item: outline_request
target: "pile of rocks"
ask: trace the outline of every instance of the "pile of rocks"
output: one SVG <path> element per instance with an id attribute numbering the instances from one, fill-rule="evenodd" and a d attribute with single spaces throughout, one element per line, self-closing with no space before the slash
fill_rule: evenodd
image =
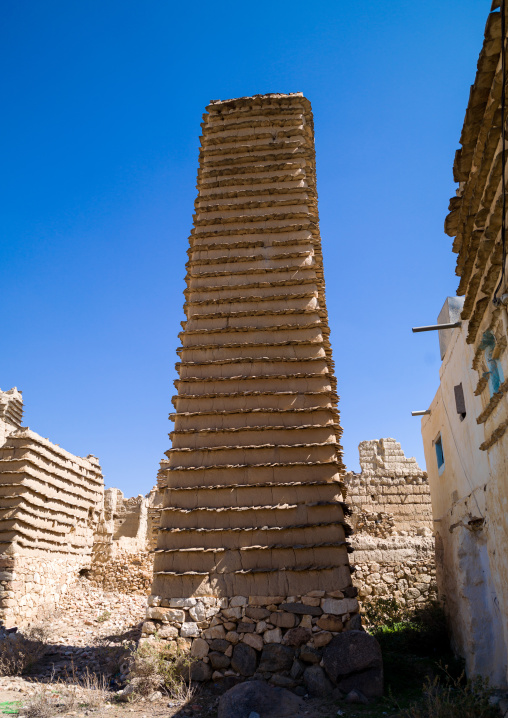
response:
<path id="1" fill-rule="evenodd" d="M 105 591 L 118 592 L 124 594 L 129 594 L 146 596 L 150 593 L 150 589 L 153 576 L 153 553 L 146 551 L 140 551 L 133 553 L 125 550 L 117 549 L 114 555 L 107 561 L 93 561 L 91 568 L 88 572 L 87 577 L 92 585 L 99 587 Z"/>
<path id="2" fill-rule="evenodd" d="M 68 593 L 61 599 L 57 612 L 40 615 L 36 622 L 46 624 L 50 637 L 50 644 L 68 651 L 95 645 L 103 639 L 108 638 L 114 642 L 116 636 L 120 642 L 122 637 L 141 624 L 146 608 L 146 597 L 138 595 L 129 595 L 106 592 L 98 588 L 84 577 L 71 586 Z"/>
<path id="3" fill-rule="evenodd" d="M 320 663 L 323 649 L 341 632 L 360 627 L 356 589 L 352 586 L 344 592 L 313 591 L 303 596 L 236 596 L 230 599 L 210 596 L 168 599 L 150 596 L 147 618 L 143 626 L 143 640 L 163 639 L 177 642 L 180 648 L 188 648 L 196 660 L 192 668 L 194 680 L 201 681 L 234 677 L 240 680 L 252 676 L 261 677 L 275 685 L 292 688 L 303 682 L 306 667 Z"/>

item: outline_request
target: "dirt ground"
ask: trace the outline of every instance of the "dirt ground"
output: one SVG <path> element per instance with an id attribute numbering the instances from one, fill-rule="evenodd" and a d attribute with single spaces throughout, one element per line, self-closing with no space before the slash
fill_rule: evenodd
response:
<path id="1" fill-rule="evenodd" d="M 181 703 L 164 697 L 152 702 L 142 700 L 131 704 L 108 702 L 96 709 L 78 708 L 64 713 L 56 712 L 54 717 L 94 718 L 216 718 L 218 705 L 220 697 L 207 690 L 198 691 L 189 702 Z M 342 702 L 331 700 L 305 699 L 303 711 L 296 718 L 336 718 L 342 716 L 346 718 L 376 718 L 396 716 L 384 700 L 368 706 L 347 705 Z M 17 689 L 5 689 L 0 686 L 0 716 L 17 715 L 21 718 L 25 712 L 22 708 L 27 705 L 29 698 L 38 688 L 33 682 L 20 678 L 16 678 Z M 54 694 L 58 693 L 59 688 L 58 684 L 46 684 L 46 689 Z"/>
<path id="2" fill-rule="evenodd" d="M 125 645 L 135 645 L 140 636 L 140 630 L 146 600 L 145 596 L 116 594 L 100 590 L 84 578 L 79 580 L 71 589 L 60 607 L 60 611 L 48 619 L 49 641 L 47 653 L 33 668 L 30 676 L 0 676 L 0 717 L 11 715 L 22 717 L 29 700 L 35 694 L 45 693 L 56 707 L 54 713 L 40 714 L 40 718 L 53 718 L 57 716 L 66 716 L 100 718 L 216 718 L 220 696 L 213 686 L 206 688 L 200 687 L 188 702 L 177 702 L 165 696 L 154 701 L 140 700 L 134 703 L 117 703 L 114 694 L 125 685 L 126 675 L 121 667 L 113 671 L 114 677 L 110 680 L 107 699 L 98 709 L 85 708 L 81 699 L 76 700 L 73 709 L 65 712 L 58 705 L 63 683 L 73 677 L 69 684 L 82 683 L 86 673 L 110 675 L 111 661 L 115 662 L 115 651 L 121 651 Z M 303 713 L 293 718 L 335 718 L 339 716 L 373 718 L 396 716 L 388 701 L 382 699 L 376 704 L 367 706 L 347 705 L 336 700 L 322 700 L 307 698 L 304 703 Z"/>

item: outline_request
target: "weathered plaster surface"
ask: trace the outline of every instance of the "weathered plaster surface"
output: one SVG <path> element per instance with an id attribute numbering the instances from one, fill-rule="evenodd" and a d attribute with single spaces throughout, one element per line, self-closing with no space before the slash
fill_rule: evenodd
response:
<path id="1" fill-rule="evenodd" d="M 431 493 L 436 541 L 436 561 L 439 592 L 450 620 L 455 648 L 466 660 L 468 673 L 488 676 L 495 685 L 505 685 L 507 678 L 508 597 L 506 593 L 508 584 L 506 519 L 507 515 L 506 475 L 504 461 L 496 462 L 506 449 L 501 439 L 490 451 L 479 450 L 485 438 L 485 427 L 475 421 L 483 408 L 485 399 L 475 393 L 479 373 L 472 368 L 476 348 L 466 342 L 467 325 L 450 331 L 450 338 L 440 371 L 440 386 L 430 407 L 431 414 L 422 418 L 422 433 Z M 457 412 L 453 387 L 461 383 L 463 388 L 467 412 L 463 421 Z M 439 434 L 442 440 L 445 464 L 439 472 L 433 443 Z"/>

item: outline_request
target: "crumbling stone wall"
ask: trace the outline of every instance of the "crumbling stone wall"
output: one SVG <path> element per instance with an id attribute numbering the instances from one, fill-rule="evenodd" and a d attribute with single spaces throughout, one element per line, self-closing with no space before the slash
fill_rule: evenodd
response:
<path id="1" fill-rule="evenodd" d="M 4 444 L 8 436 L 14 431 L 20 428 L 23 414 L 23 404 L 22 393 L 15 387 L 7 391 L 0 390 L 0 446 Z"/>
<path id="2" fill-rule="evenodd" d="M 114 488 L 105 490 L 103 507 L 94 540 L 92 563 L 87 575 L 91 582 L 104 590 L 145 595 L 149 594 L 153 575 L 153 559 L 154 537 L 160 516 L 160 494 L 155 487 L 145 496 L 126 498 L 119 489 Z"/>
<path id="3" fill-rule="evenodd" d="M 118 548 L 108 560 L 99 560 L 95 557 L 91 564 L 90 570 L 85 574 L 92 584 L 101 588 L 106 591 L 128 594 L 149 595 L 153 574 L 153 554 L 146 550 L 139 550 L 134 552 Z"/>
<path id="4" fill-rule="evenodd" d="M 125 498 L 119 489 L 105 489 L 98 460 L 92 456 L 84 458 L 75 456 L 26 428 L 21 427 L 23 405 L 22 394 L 15 388 L 5 392 L 0 391 L 0 618 L 6 625 L 21 624 L 35 617 L 42 606 L 47 609 L 57 606 L 70 585 L 81 575 L 86 574 L 94 584 L 106 590 L 145 595 L 149 593 L 153 572 L 153 536 L 160 514 L 160 492 L 155 488 L 146 496 Z"/>
<path id="5" fill-rule="evenodd" d="M 346 475 L 347 498 L 352 510 L 351 524 L 355 532 L 351 542 L 353 548 L 352 561 L 355 567 L 354 578 L 362 603 L 367 604 L 378 598 L 395 598 L 400 605 L 411 608 L 436 597 L 434 539 L 429 487 L 426 473 L 420 469 L 415 459 L 405 457 L 400 444 L 393 439 L 381 439 L 377 441 L 364 441 L 359 446 L 361 474 L 350 473 Z"/>
<path id="6" fill-rule="evenodd" d="M 0 617 L 7 626 L 33 618 L 41 605 L 49 608 L 55 605 L 81 570 L 90 565 L 94 532 L 102 502 L 103 482 L 100 466 L 95 456 L 77 457 L 26 428 L 19 428 L 9 434 L 0 450 Z"/>

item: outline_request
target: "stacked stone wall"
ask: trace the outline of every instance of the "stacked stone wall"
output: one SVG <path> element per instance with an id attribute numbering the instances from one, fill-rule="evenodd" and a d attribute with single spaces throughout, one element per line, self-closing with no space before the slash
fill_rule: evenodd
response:
<path id="1" fill-rule="evenodd" d="M 88 572 L 87 577 L 93 585 L 97 586 L 106 591 L 140 595 L 149 595 L 153 576 L 153 553 L 146 551 L 131 552 L 119 548 L 113 555 L 105 560 L 100 560 L 95 557 Z"/>
<path id="2" fill-rule="evenodd" d="M 274 685 L 292 688 L 303 682 L 303 674 L 306 666 L 321 663 L 324 648 L 342 631 L 360 627 L 356 589 L 351 586 L 343 591 L 328 592 L 315 590 L 304 595 L 288 596 L 240 596 L 216 598 L 211 596 L 168 599 L 151 595 L 143 630 L 144 640 L 149 640 L 157 632 L 157 637 L 175 642 L 175 646 L 188 650 L 196 660 L 192 667 L 194 680 L 202 681 L 210 679 L 217 681 L 230 677 L 240 679 L 251 677 L 267 680 Z"/>
<path id="3" fill-rule="evenodd" d="M 361 474 L 346 474 L 347 497 L 353 512 L 351 519 L 354 535 L 351 542 L 353 548 L 352 561 L 355 571 L 352 579 L 358 589 L 361 602 L 365 607 L 379 598 L 385 599 L 394 598 L 401 606 L 412 609 L 437 597 L 434 542 L 430 491 L 426 473 L 420 469 L 414 458 L 405 457 L 399 443 L 392 439 L 383 439 L 363 442 L 359 445 Z"/>

